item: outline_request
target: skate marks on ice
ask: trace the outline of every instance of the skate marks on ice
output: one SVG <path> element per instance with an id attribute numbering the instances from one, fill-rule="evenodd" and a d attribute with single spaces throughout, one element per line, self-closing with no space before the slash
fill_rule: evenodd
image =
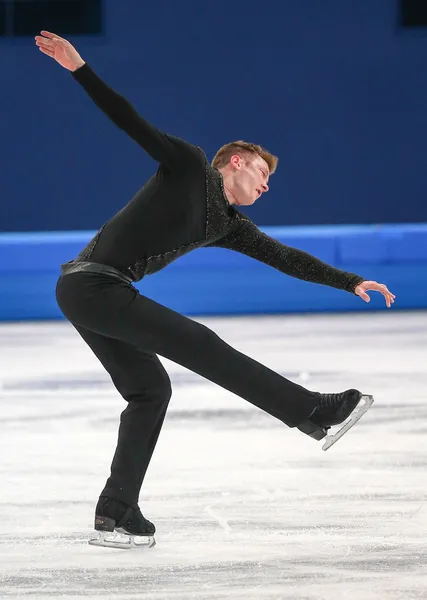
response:
<path id="1" fill-rule="evenodd" d="M 410 533 L 396 518 L 392 507 L 402 509 L 402 498 L 392 498 L 389 516 L 392 525 L 399 528 L 392 537 L 384 527 L 374 535 L 370 532 L 382 518 L 385 512 L 377 507 L 385 498 L 363 499 L 350 495 L 334 502 L 335 509 L 321 513 L 316 506 L 325 503 L 325 498 L 318 497 L 305 501 L 301 495 L 298 502 L 289 502 L 284 515 L 281 507 L 287 499 L 284 493 L 281 498 L 260 500 L 253 495 L 249 502 L 218 502 L 216 513 L 226 516 L 230 529 L 227 534 L 198 502 L 189 512 L 199 517 L 157 517 L 157 523 L 162 532 L 154 549 L 137 552 L 91 548 L 86 546 L 84 533 L 22 541 L 22 553 L 2 566 L 0 574 L 0 589 L 10 598 L 19 589 L 19 597 L 44 598 L 84 597 L 89 598 L 151 598 L 163 600 L 171 598 L 293 598 L 352 598 L 422 598 L 425 591 L 425 548 L 412 527 Z M 351 503 L 360 507 L 351 516 L 345 509 Z M 335 511 L 339 511 L 344 525 L 338 525 Z M 366 515 L 372 508 L 377 504 L 369 520 Z M 305 524 L 292 523 L 304 517 Z M 261 513 L 265 520 L 253 517 Z M 335 501 L 331 495 L 326 501 Z M 325 525 L 318 524 L 323 517 Z M 167 523 L 174 520 L 173 528 Z"/>
<path id="2" fill-rule="evenodd" d="M 314 390 L 333 391 L 355 386 L 375 396 L 375 403 L 361 421 L 335 446 L 324 454 L 319 443 L 282 425 L 241 400 L 167 362 L 175 385 L 171 405 L 143 491 L 140 508 L 157 524 L 156 546 L 150 550 L 128 551 L 89 546 L 95 500 L 107 474 L 116 438 L 116 429 L 123 404 L 73 330 L 63 323 L 0 326 L 1 403 L 0 418 L 0 506 L 4 517 L 0 537 L 0 598 L 41 598 L 174 599 L 264 598 L 373 600 L 427 598 L 427 418 L 425 352 L 427 337 L 427 316 L 422 314 L 276 317 L 203 320 L 236 347 Z M 73 373 L 81 384 L 72 387 Z M 72 382 L 55 388 L 52 382 Z"/>
<path id="3" fill-rule="evenodd" d="M 199 501 L 186 508 L 191 517 L 171 511 L 171 502 L 148 501 L 166 514 L 165 518 L 158 517 L 156 522 L 162 533 L 157 536 L 157 547 L 142 553 L 86 547 L 84 531 L 75 534 L 38 537 L 21 540 L 20 548 L 14 548 L 14 556 L 3 562 L 0 574 L 0 589 L 6 593 L 1 597 L 12 597 L 19 590 L 19 597 L 44 598 L 76 597 L 97 598 L 209 598 L 326 598 L 422 598 L 425 591 L 425 546 L 416 532 L 415 521 L 408 525 L 415 504 L 409 499 L 384 496 L 365 498 L 350 494 L 344 497 L 320 496 L 313 498 L 275 493 L 270 490 L 257 496 L 254 491 L 244 499 L 218 500 L 215 510 L 206 511 Z M 215 522 L 218 515 L 228 523 L 228 532 Z M 377 526 L 385 516 L 390 522 L 391 528 Z M 382 502 L 390 502 L 390 511 L 383 511 Z M 333 502 L 331 509 L 319 510 L 329 502 Z M 348 508 L 350 504 L 359 508 L 351 513 Z M 396 507 L 400 512 L 400 519 L 396 517 Z M 337 510 L 342 524 L 337 523 Z M 74 507 L 68 506 L 69 515 Z M 12 535 L 9 544 L 14 544 Z"/>

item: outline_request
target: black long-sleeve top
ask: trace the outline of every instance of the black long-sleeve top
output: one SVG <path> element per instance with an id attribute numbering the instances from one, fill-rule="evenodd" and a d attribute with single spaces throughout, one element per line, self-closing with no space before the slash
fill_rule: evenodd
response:
<path id="1" fill-rule="evenodd" d="M 224 191 L 222 174 L 210 165 L 202 149 L 179 138 L 160 131 L 139 115 L 131 104 L 102 81 L 86 63 L 72 74 L 100 109 L 119 127 L 138 143 L 159 165 L 157 171 L 127 204 L 103 226 L 79 256 L 79 260 L 87 260 L 112 266 L 130 276 L 133 281 L 138 281 L 147 275 L 157 272 L 174 260 L 194 249 L 202 247 L 222 247 L 237 251 L 262 262 L 290 276 L 352 292 L 363 279 L 357 275 L 337 269 L 301 250 L 286 246 L 262 232 L 248 217 L 230 205 Z"/>

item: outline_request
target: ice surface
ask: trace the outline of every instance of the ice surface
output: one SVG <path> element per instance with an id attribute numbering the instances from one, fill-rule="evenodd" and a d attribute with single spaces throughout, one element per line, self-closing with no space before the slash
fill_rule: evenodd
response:
<path id="1" fill-rule="evenodd" d="M 235 347 L 308 388 L 328 392 L 356 387 L 376 398 L 373 407 L 349 433 L 325 454 L 320 444 L 272 418 L 246 402 L 167 360 L 163 361 L 171 376 L 174 392 L 166 421 L 139 500 L 144 514 L 157 524 L 156 548 L 133 552 L 88 546 L 94 507 L 107 475 L 115 444 L 119 414 L 125 405 L 95 358 L 67 322 L 0 325 L 0 498 L 2 522 L 0 533 L 0 598 L 62 599 L 181 599 L 404 600 L 427 598 L 427 314 L 390 311 L 386 313 L 200 319 Z"/>

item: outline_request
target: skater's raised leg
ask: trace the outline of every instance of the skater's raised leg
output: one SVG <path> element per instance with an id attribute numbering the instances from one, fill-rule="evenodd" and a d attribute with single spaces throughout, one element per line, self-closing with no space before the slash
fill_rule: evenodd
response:
<path id="1" fill-rule="evenodd" d="M 245 399 L 291 427 L 296 427 L 308 419 L 320 402 L 319 394 L 290 381 L 267 367 L 233 348 L 207 327 L 143 296 L 131 285 L 122 284 L 111 278 L 104 278 L 92 273 L 74 273 L 65 276 L 59 281 L 57 291 L 58 302 L 65 315 L 73 322 L 96 333 L 109 336 L 147 353 L 155 353 L 179 364 Z M 102 294 L 98 291 L 102 283 Z"/>

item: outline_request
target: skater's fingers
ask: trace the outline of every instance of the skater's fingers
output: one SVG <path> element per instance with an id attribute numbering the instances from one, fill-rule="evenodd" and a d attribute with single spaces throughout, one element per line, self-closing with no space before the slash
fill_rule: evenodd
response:
<path id="1" fill-rule="evenodd" d="M 392 301 L 395 297 L 395 295 L 390 292 L 390 291 L 385 284 L 381 284 L 376 282 L 366 282 L 369 284 L 365 289 L 378 291 L 383 294 L 385 298 L 390 298 Z"/>
<path id="2" fill-rule="evenodd" d="M 48 50 L 52 52 L 55 52 L 55 48 L 54 46 L 50 46 L 45 44 L 41 42 L 36 42 L 36 45 L 40 48 L 44 48 L 42 49 Z"/>
<path id="3" fill-rule="evenodd" d="M 385 295 L 387 306 L 390 307 L 394 302 L 394 296 L 391 294 L 387 294 Z"/>
<path id="4" fill-rule="evenodd" d="M 386 286 L 375 281 L 364 281 L 355 288 L 355 293 L 365 301 L 368 302 L 370 301 L 370 297 L 368 296 L 367 291 L 375 291 L 379 292 L 385 297 L 386 304 L 389 308 L 394 301 L 395 296 L 390 292 Z"/>
<path id="5" fill-rule="evenodd" d="M 369 302 L 369 297 L 367 293 L 365 292 L 364 288 L 360 285 L 355 288 L 354 293 L 361 298 L 367 302 Z"/>
<path id="6" fill-rule="evenodd" d="M 391 293 L 389 289 L 383 284 L 379 284 L 379 291 L 385 295 L 393 299 L 395 298 L 395 295 Z"/>
<path id="7" fill-rule="evenodd" d="M 393 302 L 394 304 L 394 299 L 395 297 L 388 289 L 384 284 L 377 284 L 377 288 L 380 293 L 384 296 L 386 303 L 387 307 L 390 307 Z"/>
<path id="8" fill-rule="evenodd" d="M 394 302 L 394 300 L 395 296 L 388 291 L 386 287 L 385 290 L 380 289 L 379 291 L 381 292 L 385 299 L 386 304 L 389 309 Z"/>
<path id="9" fill-rule="evenodd" d="M 379 284 L 379 289 L 384 293 L 386 293 L 390 295 L 391 293 L 388 289 L 386 285 L 382 284 Z"/>
<path id="10" fill-rule="evenodd" d="M 48 49 L 43 47 L 39 47 L 39 50 L 43 53 L 53 58 L 55 57 L 55 53 L 52 51 Z"/>
<path id="11" fill-rule="evenodd" d="M 370 298 L 368 294 L 364 292 L 360 292 L 358 295 L 366 302 L 370 302 Z"/>
<path id="12" fill-rule="evenodd" d="M 56 44 L 57 43 L 52 40 L 38 36 L 34 39 L 36 39 L 36 44 L 52 48 L 54 48 Z"/>
<path id="13" fill-rule="evenodd" d="M 370 289 L 374 289 L 375 291 L 379 291 L 383 296 L 385 300 L 386 304 L 386 306 L 390 308 L 391 304 L 394 303 L 394 296 L 387 290 L 386 286 L 382 286 L 381 284 L 373 288 L 371 287 Z"/>
<path id="14" fill-rule="evenodd" d="M 61 40 L 65 42 L 66 40 L 58 35 L 54 33 L 45 30 L 41 30 L 41 35 L 45 37 L 53 40 L 54 39 Z"/>

